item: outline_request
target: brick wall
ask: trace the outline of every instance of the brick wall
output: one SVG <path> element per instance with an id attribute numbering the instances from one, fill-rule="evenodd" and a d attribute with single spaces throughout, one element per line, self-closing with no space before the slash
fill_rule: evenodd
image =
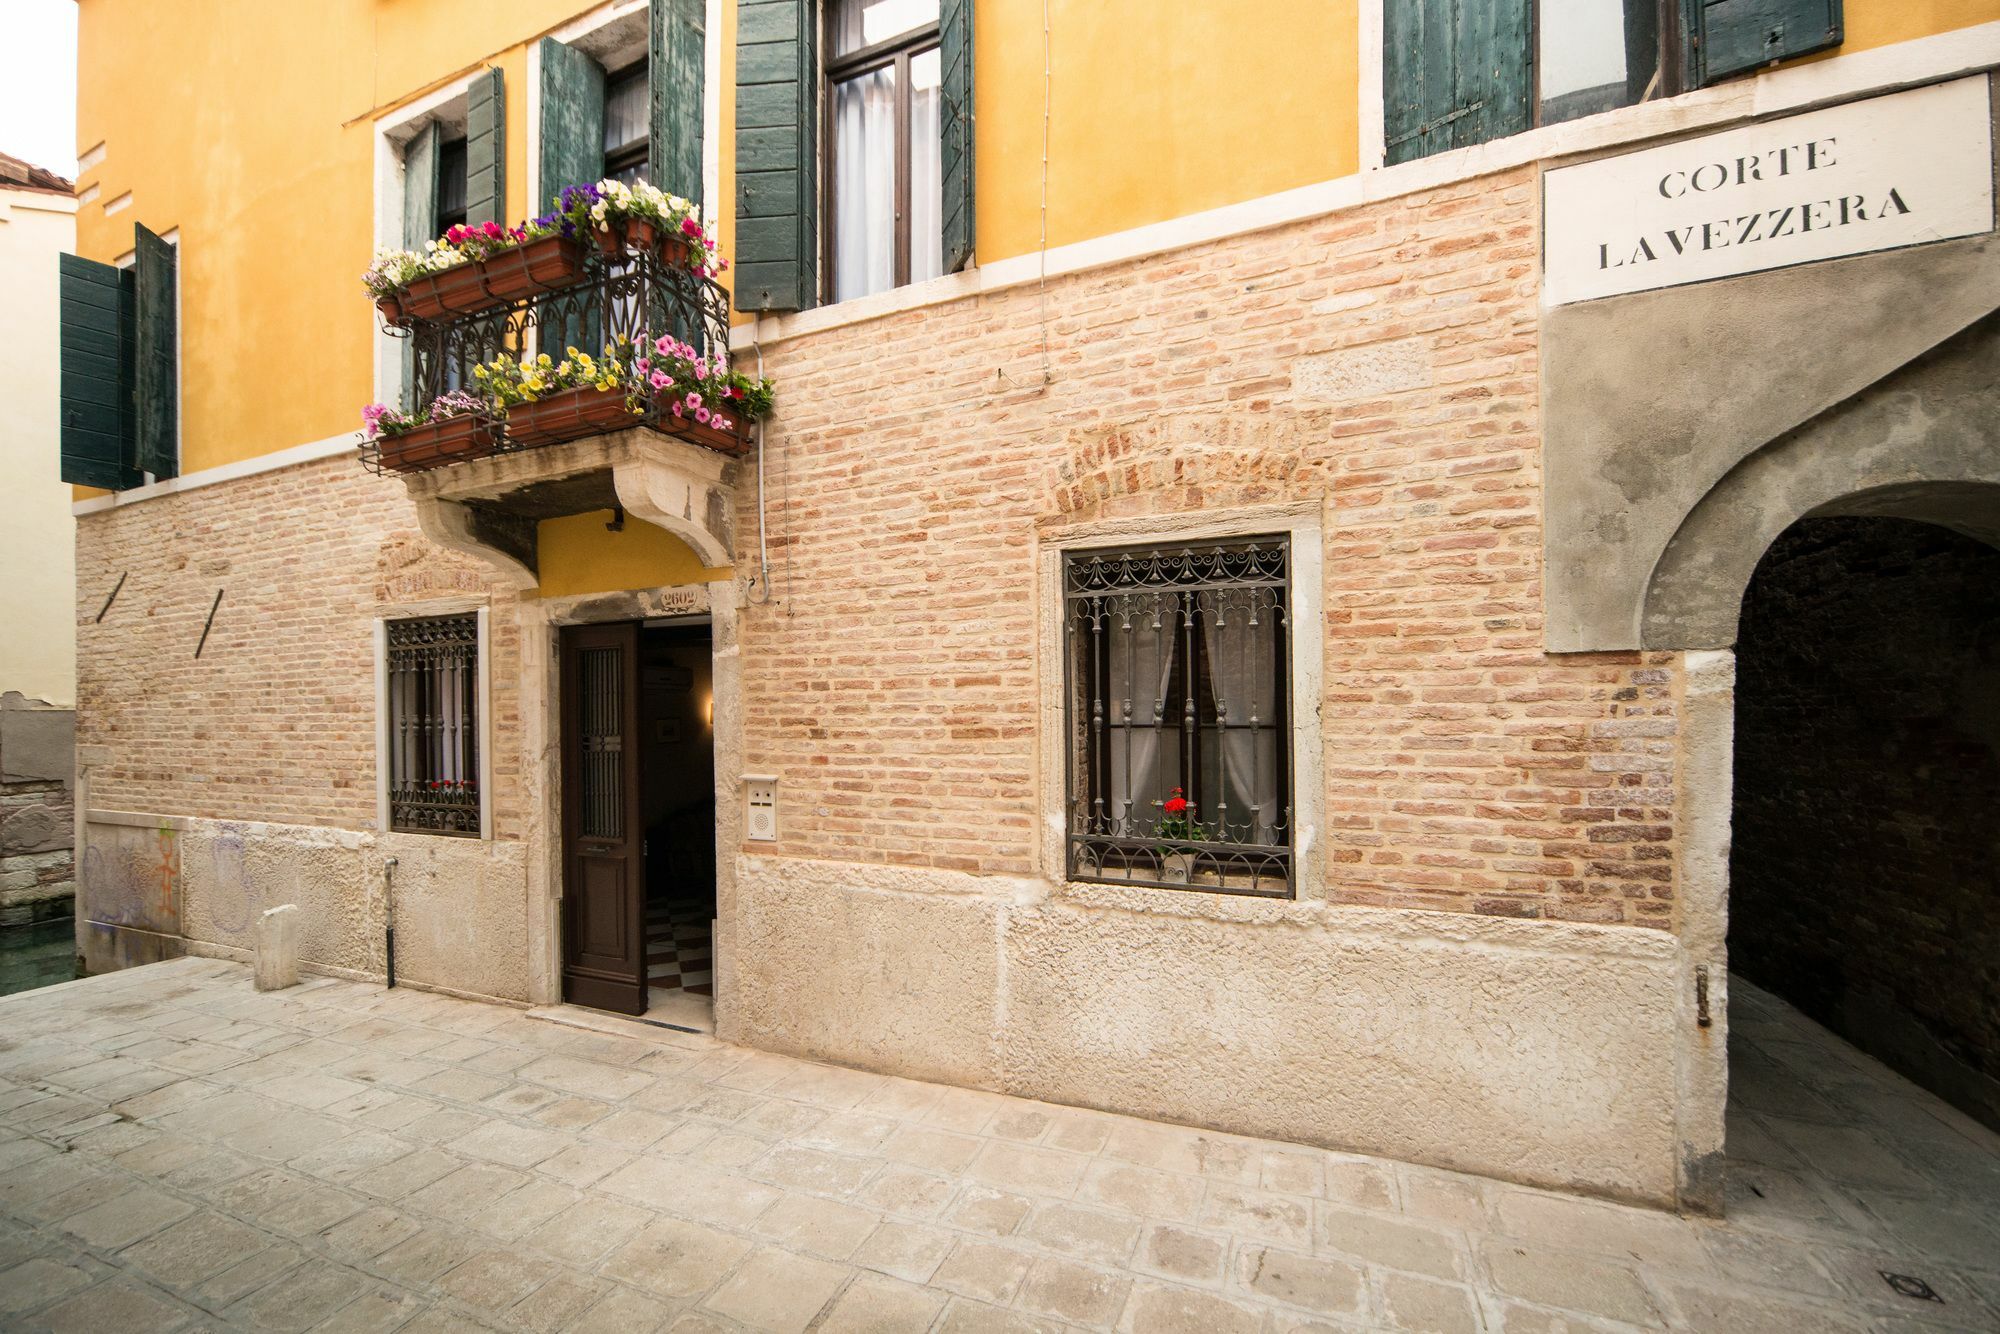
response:
<path id="1" fill-rule="evenodd" d="M 797 338 L 765 350 L 765 370 L 780 382 L 781 418 L 766 435 L 774 602 L 749 608 L 743 632 L 747 769 L 781 774 L 783 853 L 1000 873 L 1027 871 L 1037 830 L 1037 536 L 1082 520 L 1198 512 L 1310 497 L 1325 500 L 1327 896 L 1339 901 L 1573 920 L 1672 925 L 1676 657 L 1632 654 L 1553 658 L 1541 652 L 1541 471 L 1537 417 L 1535 177 L 1526 170 L 1049 282 Z M 743 488 L 737 532 L 757 533 L 756 491 Z"/>
<path id="2" fill-rule="evenodd" d="M 1739 646 L 1735 833 L 1731 869 L 1731 964 L 1920 1079 L 1921 1042 L 1883 1027 L 1884 1006 L 1916 1022 L 1959 1063 L 2000 1080 L 2000 709 L 2000 552 L 1941 528 L 1890 519 L 1823 519 L 1799 524 L 1772 546 L 1746 599 Z"/>
<path id="3" fill-rule="evenodd" d="M 373 621 L 383 605 L 487 591 L 477 563 L 437 549 L 422 538 L 401 481 L 367 475 L 352 456 L 342 456 L 82 517 L 78 535 L 78 744 L 109 746 L 113 763 L 93 772 L 94 808 L 368 829 L 376 819 Z M 494 820 L 500 837 L 523 836 L 517 688 L 519 648 L 511 594 L 500 593 L 492 620 L 494 736 Z M 199 660 L 194 653 L 218 588 L 224 594 Z M 122 574 L 126 579 L 101 622 L 93 619 Z"/>
<path id="4" fill-rule="evenodd" d="M 766 350 L 781 400 L 765 456 L 776 599 L 748 607 L 744 625 L 745 769 L 782 774 L 783 854 L 1007 874 L 1029 869 L 1038 832 L 1038 538 L 1066 524 L 1311 499 L 1324 502 L 1326 896 L 1342 902 L 1671 927 L 1676 658 L 1642 653 L 1552 658 L 1542 652 L 1535 176 L 1521 171 L 1116 266 L 793 339 Z M 401 486 L 339 458 L 85 517 L 79 532 L 80 741 L 112 747 L 94 803 L 164 813 L 362 827 L 374 819 L 372 619 L 378 604 L 486 588 L 478 569 L 421 539 Z M 504 593 L 494 602 L 495 822 L 505 838 L 523 832 L 516 616 Z M 741 487 L 737 523 L 747 551 L 758 530 L 755 486 Z M 202 659 L 192 653 L 216 588 L 226 593 Z M 121 572 L 131 576 L 102 624 L 90 620 Z"/>

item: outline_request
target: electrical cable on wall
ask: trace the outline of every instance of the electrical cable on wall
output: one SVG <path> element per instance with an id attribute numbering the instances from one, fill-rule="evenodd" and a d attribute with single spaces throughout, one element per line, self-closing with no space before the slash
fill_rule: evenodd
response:
<path id="1" fill-rule="evenodd" d="M 1042 0 L 1044 75 L 1040 178 L 1038 255 L 1038 303 L 1041 332 L 1041 386 L 1046 388 L 1052 381 L 1047 295 L 1048 220 L 1050 165 L 1050 128 L 1052 116 L 1052 28 L 1050 0 Z M 1003 368 L 996 368 L 996 375 L 1009 387 L 1022 388 Z"/>
<path id="2" fill-rule="evenodd" d="M 770 566 L 768 554 L 765 484 L 765 442 L 763 419 L 757 419 L 754 427 L 757 456 L 759 543 L 760 571 L 750 600 L 761 606 L 770 603 Z M 757 361 L 757 381 L 762 382 L 764 370 L 761 349 L 761 333 L 756 331 L 757 326 L 753 324 L 753 345 Z"/>

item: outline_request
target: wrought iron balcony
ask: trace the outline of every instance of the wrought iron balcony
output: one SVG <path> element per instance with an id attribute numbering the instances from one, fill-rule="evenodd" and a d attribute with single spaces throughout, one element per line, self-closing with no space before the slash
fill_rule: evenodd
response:
<path id="1" fill-rule="evenodd" d="M 407 290 L 393 310 L 384 302 L 384 328 L 404 342 L 404 399 L 412 411 L 454 390 L 478 391 L 474 370 L 503 356 L 523 360 L 545 354 L 560 362 L 572 348 L 597 356 L 649 336 L 670 335 L 707 356 L 728 355 L 730 306 L 727 290 L 679 260 L 675 246 L 620 249 L 614 254 L 580 239 L 549 237 L 487 260 L 446 269 Z M 732 456 L 747 452 L 749 435 L 747 414 L 728 417 L 727 430 L 673 412 L 671 402 L 640 392 L 630 395 L 584 388 L 498 411 L 449 418 L 391 438 L 367 441 L 361 451 L 364 465 L 375 471 L 411 472 L 644 426 Z"/>

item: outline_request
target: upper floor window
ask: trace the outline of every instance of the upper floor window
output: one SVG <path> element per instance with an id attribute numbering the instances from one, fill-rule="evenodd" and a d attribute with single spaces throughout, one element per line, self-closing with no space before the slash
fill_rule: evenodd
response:
<path id="1" fill-rule="evenodd" d="M 1687 91 L 1782 60 L 1837 45 L 1842 37 L 1841 0 L 1384 0 L 1385 160 L 1393 164 Z"/>
<path id="2" fill-rule="evenodd" d="M 1068 866 L 1069 878 L 1277 896 L 1292 894 L 1292 773 L 1289 670 L 1290 542 L 1277 537 L 1073 552 L 1064 560 Z"/>
<path id="3" fill-rule="evenodd" d="M 122 491 L 178 475 L 180 460 L 179 366 L 180 362 L 178 246 L 176 231 L 163 237 L 136 223 L 130 263 L 113 266 L 66 254 L 58 256 L 60 304 L 60 475 L 63 481 Z"/>
<path id="4" fill-rule="evenodd" d="M 939 0 L 832 0 L 827 16 L 828 149 L 826 231 L 833 300 L 842 301 L 938 276 L 944 272 L 940 115 L 942 79 Z"/>
<path id="5" fill-rule="evenodd" d="M 604 176 L 630 184 L 647 176 L 650 153 L 650 85 L 647 65 L 643 62 L 607 78 L 604 101 Z"/>
<path id="6" fill-rule="evenodd" d="M 442 141 L 438 153 L 436 187 L 436 232 L 440 234 L 452 227 L 462 225 L 468 220 L 467 142 L 464 138 Z"/>

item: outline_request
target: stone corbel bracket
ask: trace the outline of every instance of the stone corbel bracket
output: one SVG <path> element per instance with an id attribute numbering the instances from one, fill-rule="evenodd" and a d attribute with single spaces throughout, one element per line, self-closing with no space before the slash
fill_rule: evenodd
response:
<path id="1" fill-rule="evenodd" d="M 536 525 L 543 519 L 615 507 L 682 538 L 709 568 L 733 564 L 733 516 L 737 460 L 639 427 L 587 440 L 495 456 L 410 475 L 404 479 L 424 535 L 436 545 L 479 558 L 509 587 L 526 591 L 538 585 Z"/>

